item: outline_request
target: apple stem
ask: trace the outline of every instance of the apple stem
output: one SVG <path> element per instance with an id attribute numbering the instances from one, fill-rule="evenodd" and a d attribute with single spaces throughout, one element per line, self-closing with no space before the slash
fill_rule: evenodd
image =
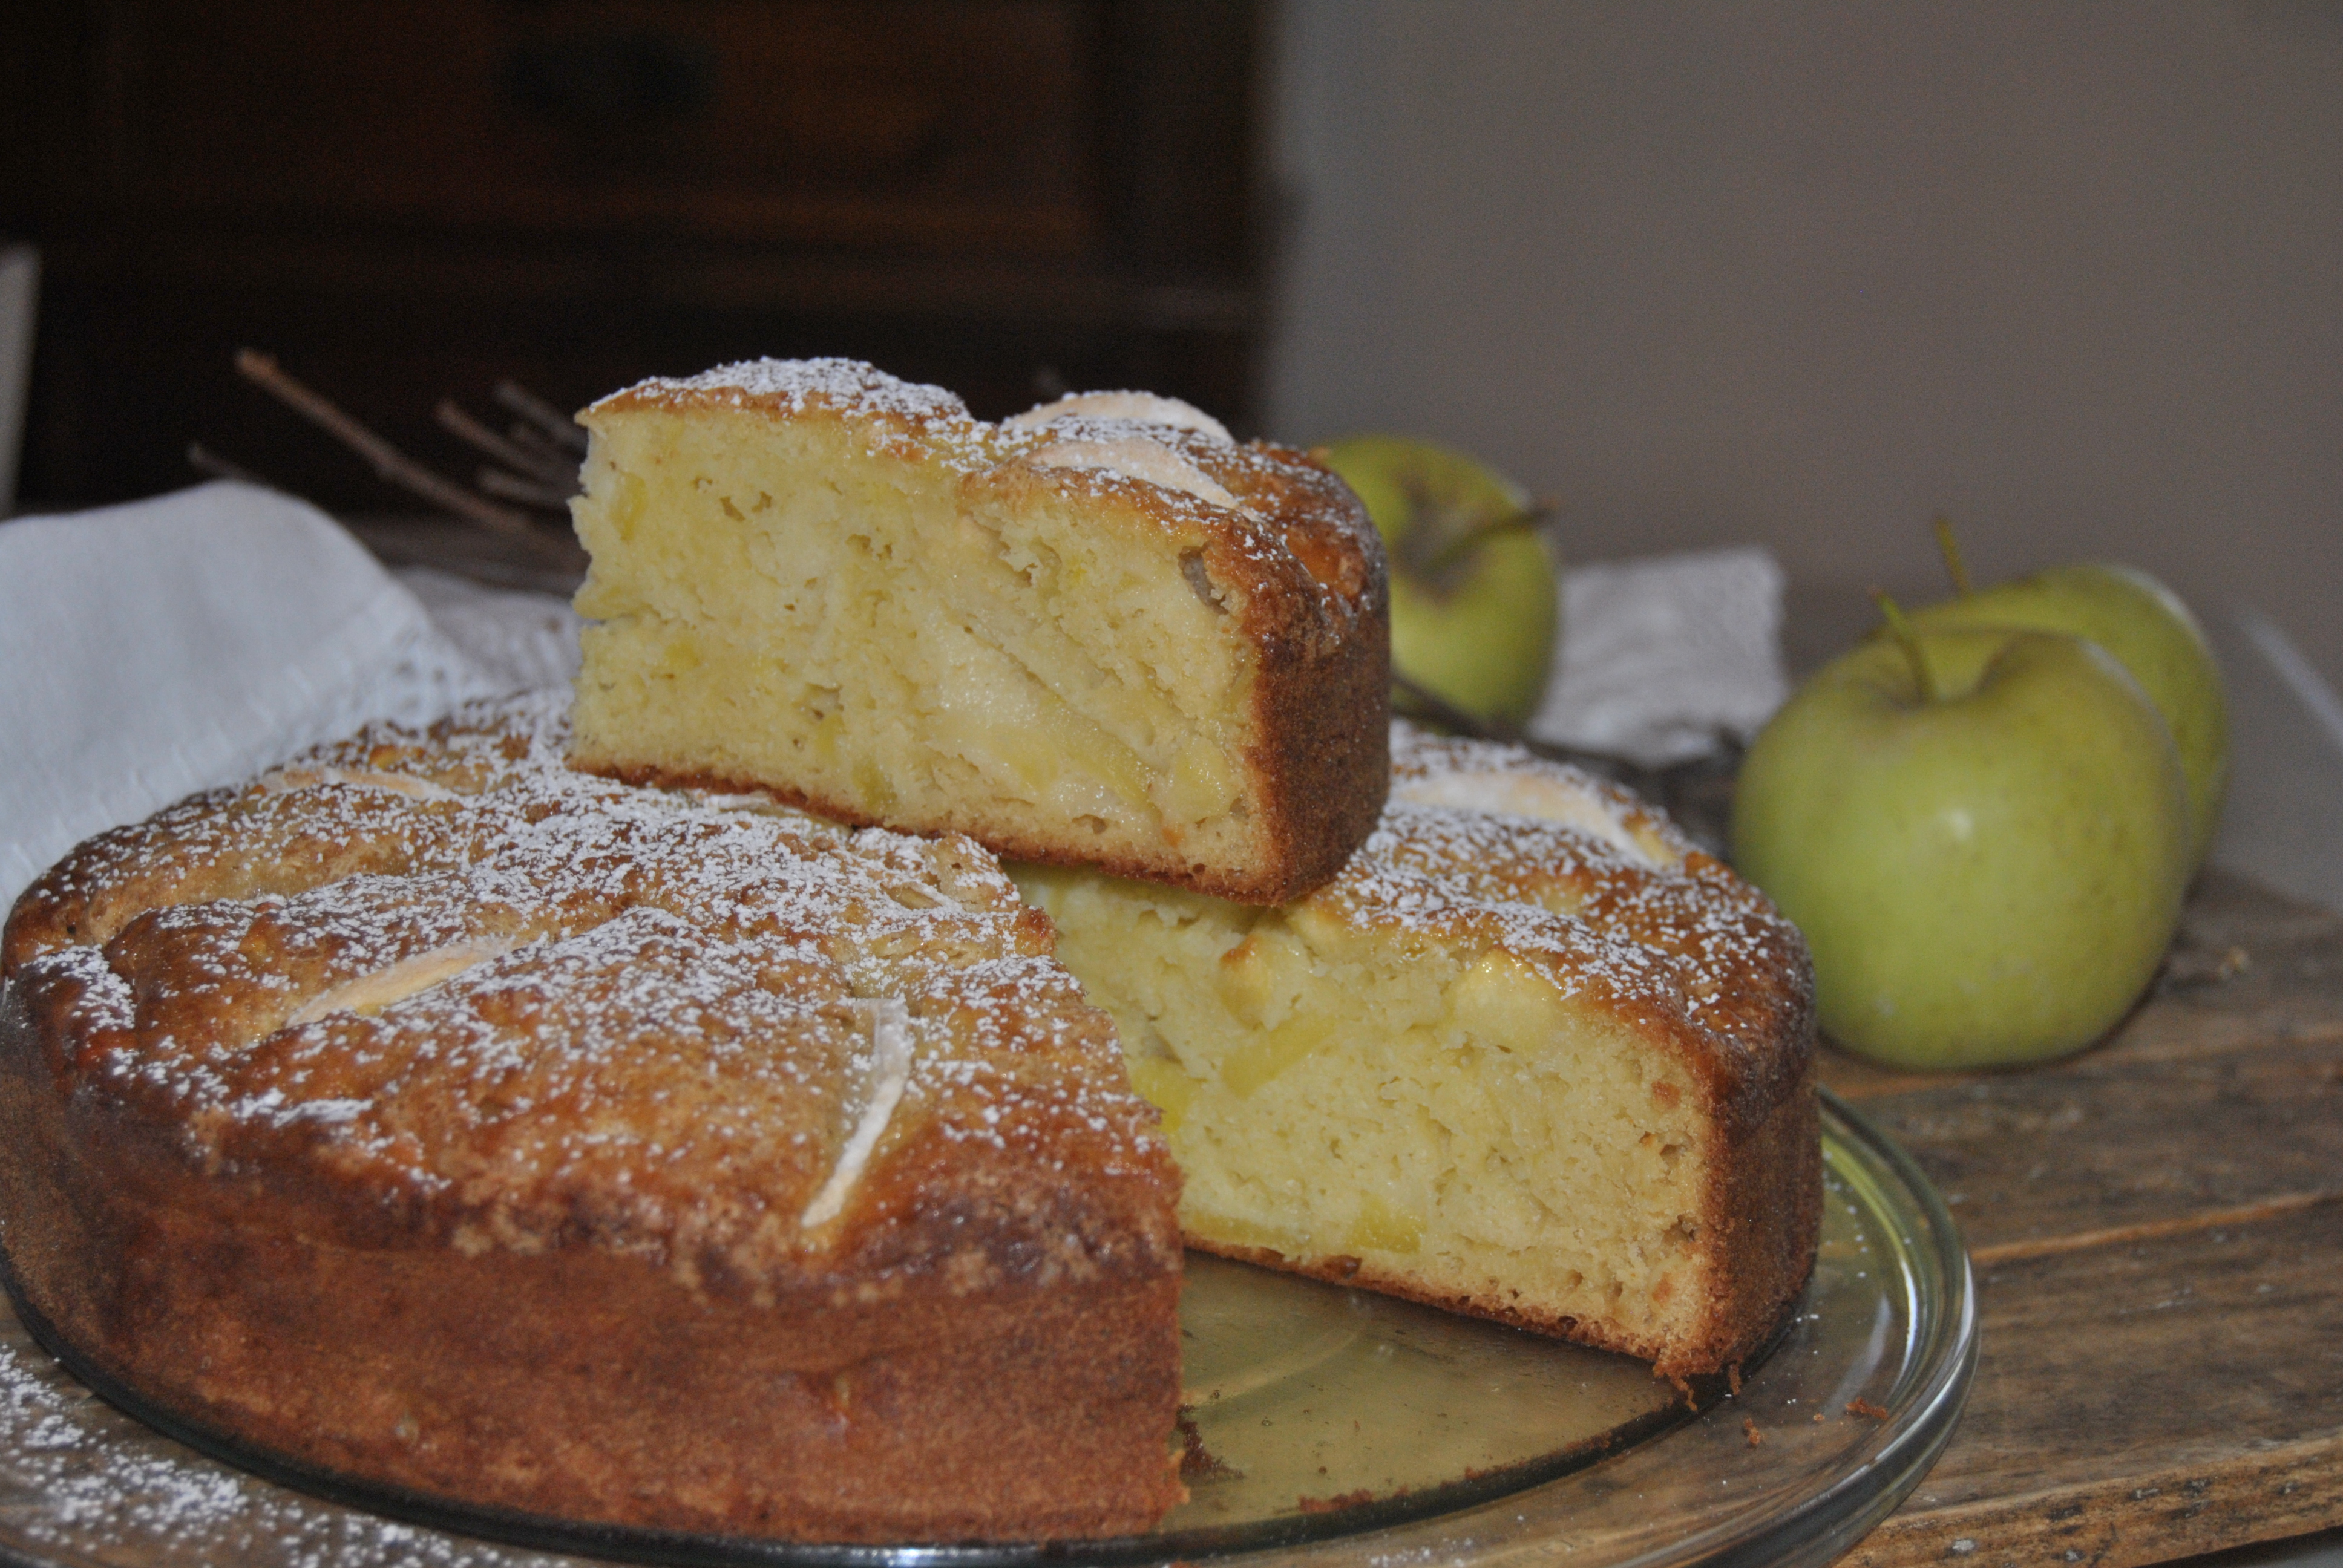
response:
<path id="1" fill-rule="evenodd" d="M 1940 513 L 1933 519 L 1933 528 L 1939 550 L 1957 595 L 1966 598 L 1974 592 L 1973 582 L 1966 569 L 1951 521 L 1946 515 Z"/>
<path id="2" fill-rule="evenodd" d="M 1443 544 L 1418 570 L 1425 578 L 1435 578 L 1463 559 L 1483 542 L 1504 534 L 1541 528 L 1558 509 L 1558 504 L 1546 498 L 1534 499 L 1528 507 L 1473 528 Z"/>
<path id="3" fill-rule="evenodd" d="M 1923 702 L 1932 704 L 1940 700 L 1939 693 L 1926 658 L 1919 639 L 1901 608 L 1883 588 L 1875 588 L 1870 590 L 1890 633 L 1901 645 L 1911 668 L 1918 693 Z"/>

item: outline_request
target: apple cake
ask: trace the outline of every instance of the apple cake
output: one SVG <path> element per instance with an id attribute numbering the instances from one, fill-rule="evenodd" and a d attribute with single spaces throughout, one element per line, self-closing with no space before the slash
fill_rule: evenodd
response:
<path id="1" fill-rule="evenodd" d="M 959 831 L 1028 860 L 1091 865 L 1258 904 L 1294 897 L 1329 878 L 1373 826 L 1387 788 L 1387 583 L 1378 538 L 1349 489 L 1307 454 L 1262 443 L 1242 444 L 1189 406 L 1137 393 L 1085 394 L 999 424 L 973 419 L 955 396 L 843 360 L 762 361 L 635 385 L 582 412 L 592 443 L 573 514 L 592 566 L 575 604 L 588 622 L 574 718 L 577 764 L 628 779 L 758 790 L 840 819 L 919 832 Z"/>
<path id="2" fill-rule="evenodd" d="M 428 733 L 382 729 L 85 842 L 21 898 L 7 925 L 0 1022 L 0 1244 L 23 1315 L 70 1364 L 180 1430 L 314 1478 L 530 1517 L 737 1535 L 864 1543 L 1089 1537 L 1143 1530 L 1181 1495 L 1171 1447 L 1179 1391 L 1177 1178 L 1150 1106 L 1131 1093 L 1111 1024 L 1051 959 L 1051 932 L 977 844 L 830 827 L 752 799 L 648 789 L 568 769 L 561 709 L 528 700 L 466 713 Z"/>
<path id="3" fill-rule="evenodd" d="M 1135 1085 L 1159 1106 L 1184 1180 L 1180 1218 L 1191 1246 L 1454 1309 L 1635 1355 L 1677 1379 L 1733 1366 L 1762 1343 L 1800 1292 L 1815 1258 L 1822 1192 L 1810 968 L 1800 937 L 1755 890 L 1621 789 L 1513 748 L 1433 739 L 1394 726 L 1393 798 L 1377 830 L 1332 883 L 1274 910 L 1064 868 L 1011 867 L 1012 876 L 1060 928 L 1060 957 L 1117 1020 Z"/>

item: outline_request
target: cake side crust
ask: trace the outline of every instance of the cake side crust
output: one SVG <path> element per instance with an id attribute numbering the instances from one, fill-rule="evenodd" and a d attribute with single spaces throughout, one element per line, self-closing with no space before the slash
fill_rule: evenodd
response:
<path id="1" fill-rule="evenodd" d="M 1177 1399 L 1177 1340 L 1162 1332 L 1135 1359 L 1133 1325 L 1174 1322 L 1177 1276 L 1004 1293 L 986 1301 L 891 1304 L 890 1340 L 840 1360 L 776 1333 L 773 1312 L 744 1301 L 694 1298 L 642 1261 L 581 1252 L 450 1259 L 420 1249 L 347 1249 L 286 1231 L 265 1209 L 173 1206 L 153 1181 L 58 1154 L 58 1129 L 27 1129 L 19 1096 L 9 1094 L 0 1128 L 72 1184 L 15 1172 L 0 1181 L 13 1283 L 80 1356 L 186 1424 L 343 1477 L 552 1518 L 717 1533 L 870 1543 L 1101 1536 L 1140 1532 L 1182 1495 L 1162 1442 L 1136 1435 L 1169 1427 Z"/>
<path id="2" fill-rule="evenodd" d="M 1053 915 L 1066 961 L 1117 1018 L 1136 1086 L 1157 1101 L 1187 1177 L 1182 1222 L 1191 1247 L 1396 1295 L 1639 1356 L 1674 1379 L 1721 1372 L 1762 1347 L 1796 1301 L 1813 1265 L 1822 1195 L 1810 976 L 1802 943 L 1760 896 L 1631 797 L 1505 749 L 1415 741 L 1395 746 L 1405 766 L 1383 825 L 1334 882 L 1285 909 L 1258 912 L 1082 872 L 1014 868 L 1021 888 Z"/>

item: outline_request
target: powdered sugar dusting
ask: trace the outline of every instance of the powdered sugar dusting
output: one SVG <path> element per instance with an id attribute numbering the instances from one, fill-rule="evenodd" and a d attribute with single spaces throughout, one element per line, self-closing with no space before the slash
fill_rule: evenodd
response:
<path id="1" fill-rule="evenodd" d="M 1753 1104 L 1770 1103 L 1781 1076 L 1797 1070 L 1801 1053 L 1769 1048 L 1811 1035 L 1809 964 L 1799 936 L 1757 890 L 1685 841 L 1674 827 L 1627 791 L 1580 770 L 1537 759 L 1519 748 L 1443 739 L 1394 724 L 1393 799 L 1378 829 L 1339 876 L 1310 900 L 1346 920 L 1388 928 L 1402 940 L 1432 937 L 1463 951 L 1499 950 L 1544 971 L 1562 993 L 1679 1019 L 1704 1034 Z"/>
<path id="2" fill-rule="evenodd" d="M 1145 392 L 1121 390 L 1071 394 L 1010 417 L 1002 423 L 1011 427 L 1041 427 L 1072 416 L 1122 420 L 1195 431 L 1222 445 L 1234 444 L 1227 429 L 1221 422 L 1184 401 Z"/>
<path id="3" fill-rule="evenodd" d="M 1433 735 L 1402 719 L 1392 724 L 1393 799 L 1568 823 L 1604 839 L 1630 856 L 1655 867 L 1679 866 L 1694 847 L 1670 820 L 1619 784 L 1577 768 L 1537 757 L 1519 746 Z"/>
<path id="4" fill-rule="evenodd" d="M 1053 442 L 1033 454 L 1031 460 L 1041 467 L 1101 469 L 1124 477 L 1189 495 L 1217 507 L 1234 508 L 1241 505 L 1235 497 L 1187 459 L 1151 437 L 1134 436 L 1111 440 L 1071 440 Z"/>
<path id="5" fill-rule="evenodd" d="M 1529 773 L 1475 770 L 1429 774 L 1395 781 L 1391 798 L 1404 804 L 1441 807 L 1483 814 L 1524 817 L 1570 824 L 1605 841 L 1638 863 L 1654 867 L 1674 863 L 1679 857 L 1663 859 L 1649 852 L 1629 826 L 1629 819 L 1599 796 Z"/>
<path id="6" fill-rule="evenodd" d="M 1314 598 L 1321 637 L 1337 643 L 1384 611 L 1383 546 L 1363 507 L 1337 477 L 1303 453 L 1260 442 L 1235 444 L 1218 421 L 1178 400 L 1133 392 L 1084 393 L 996 424 L 972 418 L 960 398 L 940 387 L 903 382 L 859 361 L 823 359 L 741 361 L 688 377 L 650 379 L 604 398 L 580 416 L 591 426 L 598 413 L 636 407 L 754 408 L 785 420 L 822 412 L 844 421 L 873 452 L 942 465 L 982 488 L 987 479 L 1028 480 L 1037 466 L 1058 473 L 1060 487 L 1129 505 L 1131 484 L 1147 486 L 1149 505 L 1167 520 L 1205 532 L 1255 576 L 1285 580 Z"/>
<path id="7" fill-rule="evenodd" d="M 12 1547 L 64 1563 L 131 1562 L 196 1568 L 233 1562 L 244 1568 L 547 1568 L 578 1560 L 499 1546 L 364 1513 L 287 1491 L 194 1453 L 97 1400 L 35 1346 L 11 1314 L 0 1314 L 0 1483 L 9 1498 L 4 1537 Z"/>
<path id="8" fill-rule="evenodd" d="M 452 1235 L 528 1248 L 591 1215 L 597 1244 L 664 1259 L 688 1278 L 710 1256 L 741 1277 L 812 1282 L 840 1269 L 860 1194 L 925 1138 L 979 1145 L 1021 1171 L 1073 1161 L 1108 1180 L 1156 1179 L 1167 1157 L 1151 1110 L 1125 1088 L 1112 1029 L 1051 959 L 1051 931 L 972 842 L 845 829 L 765 801 L 634 788 L 568 769 L 565 694 L 538 694 L 466 711 L 430 737 L 385 727 L 324 749 L 259 785 L 208 795 L 86 845 L 35 886 L 10 929 L 15 984 L 76 985 L 75 1015 L 119 1032 L 81 1062 L 86 1091 L 174 1128 L 195 1162 L 290 1162 L 389 1201 Z M 995 1181 L 1001 1224 L 1022 1225 L 1019 1179 Z M 431 785 L 414 792 L 378 787 L 377 774 Z M 1082 1245 L 1130 1245 L 1110 1226 Z"/>
<path id="9" fill-rule="evenodd" d="M 724 365 L 688 377 L 651 377 L 600 400 L 586 412 L 619 402 L 688 399 L 763 404 L 780 413 L 796 414 L 816 406 L 889 416 L 914 422 L 969 418 L 967 408 L 960 397 L 940 387 L 903 381 L 861 361 L 829 357 L 796 360 L 764 358 Z"/>
<path id="10" fill-rule="evenodd" d="M 381 789 L 423 799 L 455 799 L 455 793 L 429 780 L 374 769 L 328 768 L 277 769 L 261 777 L 256 786 L 271 795 L 325 783 L 337 783 L 357 788 Z"/>

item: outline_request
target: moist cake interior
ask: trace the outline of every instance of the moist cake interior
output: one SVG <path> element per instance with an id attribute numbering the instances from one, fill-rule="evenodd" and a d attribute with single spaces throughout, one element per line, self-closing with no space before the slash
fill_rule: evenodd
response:
<path id="1" fill-rule="evenodd" d="M 1311 808 L 1349 836 L 1300 872 L 1251 873 L 1292 831 L 1261 810 L 1264 683 L 1317 657 L 1310 648 L 1264 648 L 1258 633 L 1273 590 L 1300 602 L 1304 621 L 1372 619 L 1351 602 L 1381 583 L 1335 549 L 1288 551 L 1288 522 L 1255 508 L 1263 494 L 1286 503 L 1299 454 L 1274 459 L 1208 431 L 1076 415 L 1039 426 L 997 426 L 969 418 L 950 395 L 829 362 L 732 367 L 731 381 L 655 384 L 587 411 L 594 440 L 575 518 L 594 564 L 576 607 L 588 619 L 576 712 L 580 761 L 605 772 L 767 786 L 795 804 L 912 830 L 963 829 L 998 849 L 1187 879 L 1234 896 L 1277 897 L 1323 878 L 1371 821 L 1383 769 L 1358 768 L 1361 809 L 1322 797 Z M 1356 507 L 1329 477 L 1312 475 L 1318 509 L 1344 518 Z M 1371 680 L 1350 681 L 1373 708 L 1383 678 L 1379 662 Z M 1358 554 L 1371 532 L 1362 522 L 1342 541 Z M 1302 561 L 1316 560 L 1342 583 L 1320 583 Z"/>
<path id="2" fill-rule="evenodd" d="M 1263 910 L 1079 869 L 1012 866 L 1019 885 L 1060 927 L 1060 957 L 1116 1020 L 1135 1087 L 1159 1106 L 1184 1180 L 1181 1221 L 1191 1245 L 1431 1301 L 1644 1356 L 1670 1373 L 1714 1371 L 1754 1347 L 1805 1280 L 1819 1200 L 1802 948 L 1761 897 L 1627 799 L 1515 752 L 1412 741 L 1383 825 L 1335 882 L 1291 905 Z"/>

